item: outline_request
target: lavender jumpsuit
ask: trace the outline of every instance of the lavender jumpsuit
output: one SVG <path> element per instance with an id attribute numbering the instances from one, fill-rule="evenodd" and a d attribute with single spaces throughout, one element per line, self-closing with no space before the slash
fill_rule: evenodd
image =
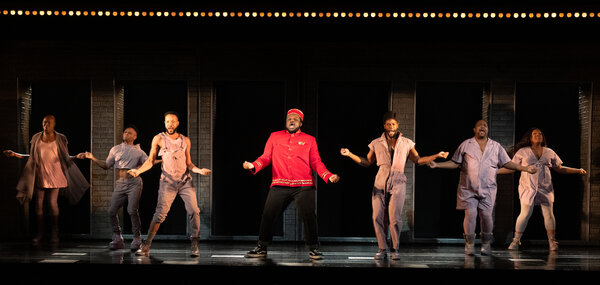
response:
<path id="1" fill-rule="evenodd" d="M 369 144 L 369 148 L 375 152 L 377 164 L 379 169 L 375 179 L 372 198 L 372 203 L 373 213 L 372 218 L 379 248 L 382 249 L 387 249 L 387 230 L 388 226 L 386 220 L 389 219 L 389 227 L 392 240 L 392 248 L 398 250 L 402 225 L 402 215 L 406 192 L 406 183 L 407 179 L 404 173 L 405 164 L 409 155 L 410 150 L 414 148 L 415 143 L 409 139 L 399 136 L 396 143 L 392 159 L 386 137 L 384 132 L 381 137 L 374 140 Z"/>
<path id="2" fill-rule="evenodd" d="M 181 133 L 177 139 L 172 139 L 164 133 L 160 133 L 162 141 L 162 146 L 158 155 L 162 157 L 162 172 L 161 176 L 156 209 L 152 220 L 157 223 L 162 223 L 165 219 L 170 208 L 176 196 L 179 195 L 184 202 L 186 211 L 189 219 L 189 226 L 191 233 L 191 238 L 198 238 L 200 235 L 200 219 L 199 215 L 200 211 L 197 204 L 197 200 L 196 191 L 188 168 L 185 154 L 187 146 L 184 139 L 185 138 Z"/>
<path id="3" fill-rule="evenodd" d="M 142 191 L 143 184 L 141 177 L 126 177 L 117 179 L 115 183 L 110 205 L 108 212 L 114 233 L 120 234 L 121 230 L 117 214 L 119 209 L 124 205 L 126 200 L 128 204 L 127 211 L 130 216 L 132 225 L 132 232 L 135 238 L 141 236 L 141 224 L 138 211 L 139 207 L 139 201 Z M 120 144 L 112 147 L 106 160 L 106 164 L 109 168 L 113 167 L 116 169 L 130 169 L 137 168 L 143 164 L 148 157 L 146 153 L 142 150 L 139 145 L 129 145 L 124 142 Z"/>
<path id="4" fill-rule="evenodd" d="M 551 205 L 554 201 L 554 191 L 551 177 L 550 168 L 559 166 L 563 163 L 556 153 L 552 149 L 544 147 L 541 157 L 538 159 L 533 152 L 530 147 L 524 147 L 517 151 L 512 160 L 514 163 L 525 166 L 531 165 L 535 165 L 538 170 L 536 173 L 532 174 L 525 172 L 521 172 L 521 175 L 518 188 L 520 201 L 528 206 L 537 205 Z"/>
<path id="5" fill-rule="evenodd" d="M 492 211 L 495 203 L 497 189 L 496 178 L 497 170 L 510 161 L 510 158 L 502 146 L 497 142 L 489 138 L 483 154 L 475 138 L 471 138 L 463 141 L 452 157 L 451 160 L 460 165 L 460 179 L 457 191 L 457 209 L 464 210 L 478 208 L 485 211 Z"/>

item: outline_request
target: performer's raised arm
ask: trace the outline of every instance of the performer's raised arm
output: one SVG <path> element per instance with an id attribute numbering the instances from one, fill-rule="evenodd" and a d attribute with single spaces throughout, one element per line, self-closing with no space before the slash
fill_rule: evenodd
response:
<path id="1" fill-rule="evenodd" d="M 373 164 L 376 160 L 376 156 L 374 151 L 370 150 L 366 156 L 366 159 L 365 157 L 361 157 L 353 153 L 347 148 L 341 148 L 340 152 L 342 156 L 344 156 L 348 157 L 354 161 L 356 163 L 364 167 L 368 167 Z"/>

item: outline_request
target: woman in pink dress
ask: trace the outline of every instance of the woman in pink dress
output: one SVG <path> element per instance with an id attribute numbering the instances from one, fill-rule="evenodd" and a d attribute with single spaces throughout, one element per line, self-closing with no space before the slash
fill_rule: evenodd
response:
<path id="1" fill-rule="evenodd" d="M 514 154 L 512 161 L 517 164 L 524 166 L 531 165 L 535 165 L 538 170 L 536 173 L 521 172 L 518 189 L 521 208 L 520 214 L 517 218 L 514 237 L 509 247 L 510 250 L 519 250 L 520 240 L 526 227 L 535 205 L 540 205 L 543 215 L 549 243 L 549 249 L 553 251 L 558 249 L 558 244 L 555 238 L 555 218 L 553 213 L 554 193 L 550 168 L 560 174 L 578 174 L 582 175 L 586 174 L 586 170 L 563 166 L 560 158 L 554 151 L 546 146 L 546 140 L 542 130 L 535 128 L 531 128 L 523 137 L 510 151 Z M 511 173 L 515 171 L 503 168 L 498 171 L 499 174 Z"/>
<path id="2" fill-rule="evenodd" d="M 56 124 L 55 117 L 47 114 L 42 120 L 43 131 L 32 136 L 30 154 L 20 154 L 8 149 L 3 152 L 7 157 L 27 158 L 27 162 L 16 187 L 18 191 L 16 198 L 22 203 L 27 203 L 35 196 L 35 200 L 37 224 L 37 234 L 33 239 L 34 244 L 38 244 L 42 240 L 44 229 L 44 199 L 48 203 L 51 220 L 51 243 L 55 244 L 59 241 L 58 228 L 58 220 L 59 214 L 58 201 L 59 190 L 61 190 L 71 204 L 77 204 L 90 185 L 72 160 L 75 157 L 69 156 L 67 138 L 54 130 Z"/>

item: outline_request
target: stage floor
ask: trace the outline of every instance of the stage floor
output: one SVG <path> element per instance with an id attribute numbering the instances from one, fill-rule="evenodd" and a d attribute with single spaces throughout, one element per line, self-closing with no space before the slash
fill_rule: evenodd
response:
<path id="1" fill-rule="evenodd" d="M 3 242 L 0 248 L 0 266 L 6 281 L 15 276 L 22 283 L 36 283 L 51 280 L 64 283 L 80 283 L 82 278 L 99 282 L 123 281 L 178 284 L 198 283 L 210 278 L 222 282 L 239 281 L 248 281 L 252 283 L 277 284 L 310 282 L 320 283 L 326 280 L 353 281 L 375 278 L 419 278 L 424 281 L 448 278 L 446 282 L 457 283 L 465 278 L 480 276 L 489 282 L 514 282 L 515 278 L 534 278 L 538 281 L 559 281 L 584 282 L 582 278 L 600 278 L 600 247 L 561 246 L 559 252 L 549 252 L 545 245 L 527 245 L 520 251 L 509 251 L 503 246 L 494 246 L 492 256 L 466 256 L 463 252 L 464 247 L 459 244 L 410 244 L 401 246 L 400 260 L 374 260 L 373 256 L 377 249 L 376 243 L 322 243 L 323 260 L 311 261 L 303 245 L 295 243 L 276 242 L 269 248 L 268 257 L 263 259 L 244 258 L 244 253 L 254 247 L 255 242 L 235 241 L 204 241 L 200 243 L 200 257 L 194 258 L 189 256 L 189 242 L 154 240 L 149 257 L 138 257 L 127 249 L 112 251 L 108 249 L 108 240 L 84 240 L 63 241 L 55 248 L 45 244 L 35 247 L 27 242 Z M 75 277 L 80 274 L 84 277 Z"/>

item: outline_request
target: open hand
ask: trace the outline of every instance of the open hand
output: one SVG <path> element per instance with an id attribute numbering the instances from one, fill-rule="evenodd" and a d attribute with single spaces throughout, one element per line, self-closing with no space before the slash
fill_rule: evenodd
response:
<path id="1" fill-rule="evenodd" d="M 11 150 L 4 150 L 3 153 L 5 156 L 10 157 L 14 157 L 15 155 L 15 153 Z"/>
<path id="2" fill-rule="evenodd" d="M 209 175 L 212 171 L 211 170 L 206 168 L 204 168 L 200 169 L 197 173 L 198 173 L 205 176 Z"/>

